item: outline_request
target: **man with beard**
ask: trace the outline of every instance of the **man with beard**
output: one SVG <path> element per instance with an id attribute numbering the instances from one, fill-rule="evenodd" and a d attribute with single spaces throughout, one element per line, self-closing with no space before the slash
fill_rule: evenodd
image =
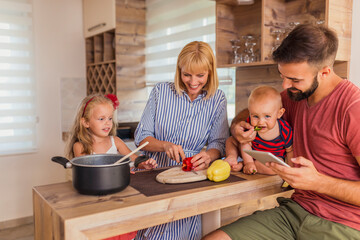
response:
<path id="1" fill-rule="evenodd" d="M 337 35 L 328 28 L 305 24 L 297 27 L 286 37 L 280 46 L 273 54 L 274 61 L 278 63 L 278 69 L 283 82 L 282 102 L 286 110 L 284 117 L 294 129 L 294 156 L 291 160 L 294 167 L 288 168 L 275 163 L 267 164 L 270 168 L 293 187 L 295 191 L 290 199 L 278 198 L 279 207 L 263 211 L 259 211 L 249 216 L 242 218 L 207 235 L 204 239 L 305 239 L 360 239 L 360 129 L 358 125 L 360 121 L 360 89 L 349 81 L 341 78 L 334 73 L 333 69 L 338 43 Z M 250 142 L 255 136 L 254 128 L 247 123 L 243 121 L 238 124 L 232 124 L 232 134 L 240 142 Z M 234 120 L 238 123 L 245 115 L 241 115 Z"/>

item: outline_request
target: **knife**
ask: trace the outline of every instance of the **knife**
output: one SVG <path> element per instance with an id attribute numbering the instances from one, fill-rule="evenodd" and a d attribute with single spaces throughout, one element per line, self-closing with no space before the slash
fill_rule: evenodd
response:
<path id="1" fill-rule="evenodd" d="M 192 172 L 197 175 L 199 174 L 194 170 L 192 168 L 191 172 Z"/>

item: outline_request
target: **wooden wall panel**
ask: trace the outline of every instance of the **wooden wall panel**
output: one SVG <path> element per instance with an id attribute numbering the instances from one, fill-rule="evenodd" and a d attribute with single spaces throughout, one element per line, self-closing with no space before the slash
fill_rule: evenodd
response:
<path id="1" fill-rule="evenodd" d="M 346 61 L 342 62 L 335 62 L 334 67 L 334 72 L 341 77 L 345 79 L 349 79 L 349 75 L 350 71 L 349 66 L 350 68 L 350 62 Z"/>
<path id="2" fill-rule="evenodd" d="M 145 78 L 145 48 L 146 26 L 146 9 L 145 0 L 134 0 L 130 1 L 124 0 L 116 0 L 116 36 L 115 40 L 116 44 L 116 77 L 117 95 L 120 104 L 118 108 L 118 122 L 130 122 L 139 121 L 147 100 L 147 92 Z"/>
<path id="3" fill-rule="evenodd" d="M 232 51 L 230 40 L 237 38 L 237 34 L 235 28 L 235 23 L 233 14 L 231 6 L 227 5 L 220 4 L 216 4 L 216 51 L 217 63 L 219 67 L 231 63 Z"/>
<path id="4" fill-rule="evenodd" d="M 132 67 L 121 66 L 117 66 L 116 72 L 121 76 L 138 77 L 146 76 L 145 75 L 145 70 L 141 65 L 137 67 L 131 66 Z"/>
<path id="5" fill-rule="evenodd" d="M 285 3 L 286 7 L 286 14 L 287 22 L 295 22 L 305 23 L 310 22 L 312 23 L 320 19 L 326 20 L 325 19 L 326 0 L 314 0 L 310 1 L 306 0 L 299 0 L 295 1 L 288 1 Z"/>
<path id="6" fill-rule="evenodd" d="M 132 90 L 142 88 L 146 87 L 145 86 L 145 76 L 137 77 L 128 77 L 130 76 L 123 77 L 119 76 L 121 77 L 117 77 L 116 83 L 118 87 L 117 90 Z M 139 99 L 140 96 L 136 96 L 138 97 L 133 100 L 135 100 Z"/>
<path id="7" fill-rule="evenodd" d="M 328 26 L 336 31 L 338 35 L 339 39 L 339 49 L 337 54 L 336 59 L 342 61 L 350 61 L 351 45 L 351 40 L 352 18 L 352 0 L 334 1 L 336 0 L 328 0 Z"/>
<path id="8" fill-rule="evenodd" d="M 286 11 L 285 7 L 284 0 L 264 0 L 263 7 L 263 15 L 262 42 L 262 61 L 266 61 L 271 60 L 271 55 L 275 40 L 275 36 L 273 34 L 274 29 L 285 29 L 286 23 Z"/>
<path id="9" fill-rule="evenodd" d="M 277 65 L 270 65 L 266 66 L 255 67 L 243 68 L 237 68 L 236 74 L 237 78 L 236 83 L 236 114 L 247 107 L 247 101 L 250 94 L 253 89 L 258 86 L 263 85 L 270 85 L 274 87 L 279 91 L 282 91 L 282 80 L 279 75 Z"/>
<path id="10" fill-rule="evenodd" d="M 116 26 L 116 31 L 122 35 L 140 35 L 145 36 L 146 31 L 145 28 L 146 28 L 145 24 L 141 24 L 132 22 L 118 22 Z"/>
<path id="11" fill-rule="evenodd" d="M 145 33 L 146 20 L 145 15 L 146 11 L 145 4 L 145 0 L 128 1 L 122 0 L 116 0 L 116 22 L 117 20 L 115 35 L 116 33 L 116 70 L 126 67 L 127 71 L 117 71 L 116 80 L 118 89 L 132 89 L 143 88 L 145 85 L 145 74 L 142 76 L 137 75 L 135 78 L 131 70 L 132 67 L 136 73 L 145 73 Z"/>
<path id="12" fill-rule="evenodd" d="M 146 9 L 146 5 L 144 0 L 130 0 L 132 1 L 126 0 L 116 0 L 116 5 L 120 7 L 128 8 L 145 9 Z"/>
<path id="13" fill-rule="evenodd" d="M 119 122 L 133 122 L 135 118 L 136 119 L 140 119 L 146 104 L 147 100 L 146 95 L 147 97 L 147 89 L 145 88 L 140 88 L 136 89 L 132 89 L 131 91 L 127 90 L 118 89 L 117 91 L 117 95 L 120 104 L 117 111 L 118 112 L 117 117 Z M 136 86 L 134 87 L 138 87 L 140 86 Z"/>

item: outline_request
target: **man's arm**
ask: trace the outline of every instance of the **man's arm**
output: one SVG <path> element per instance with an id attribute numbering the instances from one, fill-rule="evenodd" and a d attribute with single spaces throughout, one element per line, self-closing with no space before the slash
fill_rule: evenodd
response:
<path id="1" fill-rule="evenodd" d="M 315 191 L 329 196 L 342 201 L 359 206 L 360 206 L 360 181 L 351 181 L 347 180 L 339 179 L 322 174 L 318 172 L 311 161 L 302 157 L 292 158 L 291 161 L 296 164 L 300 164 L 300 168 L 292 168 L 284 167 L 278 164 L 274 163 L 268 163 L 267 165 L 276 173 L 293 187 L 298 189 Z M 360 157 L 355 157 L 358 163 L 360 169 Z"/>
<path id="2" fill-rule="evenodd" d="M 248 109 L 244 109 L 236 115 L 236 116 L 232 121 L 230 129 L 232 137 L 233 136 L 240 144 L 248 143 L 255 139 L 256 136 L 256 132 L 254 131 L 254 127 L 249 123 L 245 120 L 249 117 L 249 113 Z"/>
<path id="3" fill-rule="evenodd" d="M 323 176 L 323 180 L 318 184 L 318 193 L 322 193 L 342 201 L 353 204 L 359 206 L 360 206 L 360 181 L 352 181 L 334 178 L 329 176 Z M 360 169 L 360 155 L 359 157 L 355 157 L 358 163 Z"/>

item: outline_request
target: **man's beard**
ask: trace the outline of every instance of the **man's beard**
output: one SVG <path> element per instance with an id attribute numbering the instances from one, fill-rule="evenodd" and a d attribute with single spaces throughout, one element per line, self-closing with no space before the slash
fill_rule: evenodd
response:
<path id="1" fill-rule="evenodd" d="M 317 74 L 314 78 L 313 82 L 309 89 L 303 92 L 302 91 L 295 88 L 289 88 L 287 89 L 287 93 L 290 98 L 291 99 L 295 101 L 300 101 L 309 97 L 315 92 L 318 87 L 319 83 L 318 84 Z M 298 92 L 293 92 L 289 90 L 295 90 Z"/>

